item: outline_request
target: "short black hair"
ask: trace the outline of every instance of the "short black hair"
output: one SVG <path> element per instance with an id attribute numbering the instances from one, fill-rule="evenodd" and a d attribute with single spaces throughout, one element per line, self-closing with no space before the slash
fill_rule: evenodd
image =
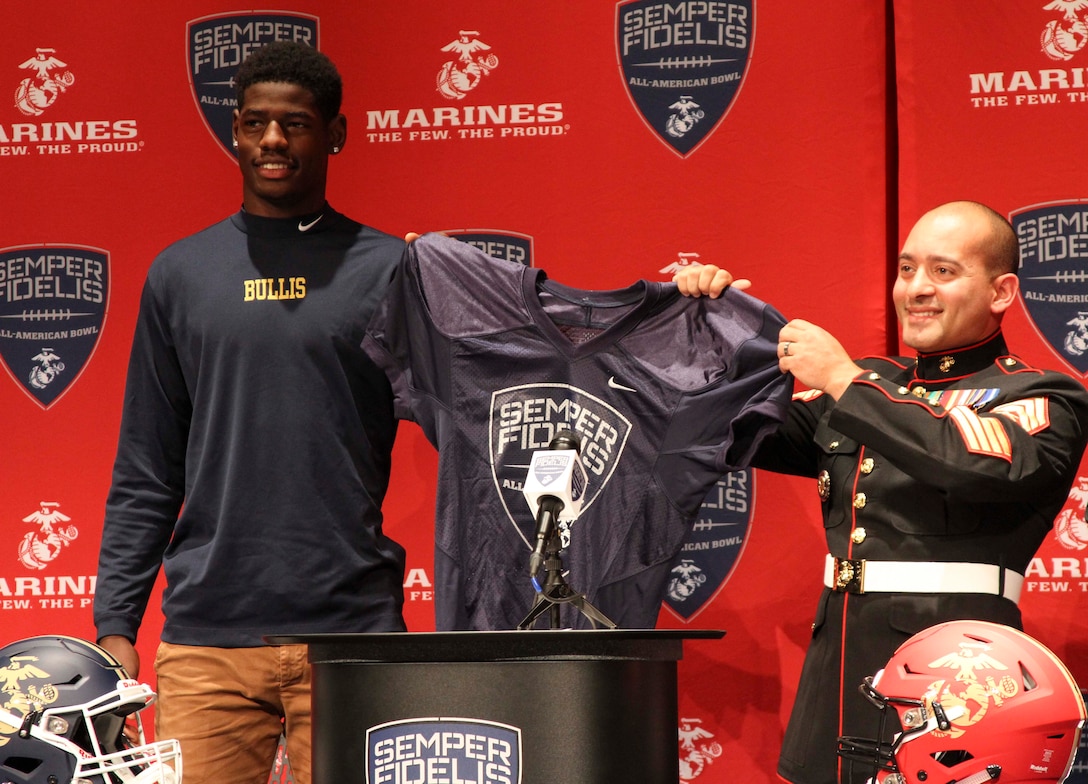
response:
<path id="1" fill-rule="evenodd" d="M 290 41 L 276 41 L 265 45 L 253 51 L 241 65 L 235 77 L 235 85 L 238 108 L 242 109 L 246 89 L 255 84 L 267 82 L 278 82 L 298 85 L 311 93 L 324 120 L 331 121 L 339 114 L 342 98 L 342 80 L 336 67 L 327 56 L 310 46 Z"/>

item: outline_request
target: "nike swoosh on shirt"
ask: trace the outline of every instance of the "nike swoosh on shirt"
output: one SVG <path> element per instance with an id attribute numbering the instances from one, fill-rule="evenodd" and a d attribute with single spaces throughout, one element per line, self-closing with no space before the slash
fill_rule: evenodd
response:
<path id="1" fill-rule="evenodd" d="M 615 389 L 633 392 L 637 392 L 638 390 L 628 386 L 623 385 L 616 381 L 615 376 L 611 376 L 607 382 L 609 387 Z"/>
<path id="2" fill-rule="evenodd" d="M 308 223 L 303 223 L 301 220 L 298 225 L 298 230 L 301 232 L 306 232 L 312 228 L 323 218 L 323 214 Z"/>

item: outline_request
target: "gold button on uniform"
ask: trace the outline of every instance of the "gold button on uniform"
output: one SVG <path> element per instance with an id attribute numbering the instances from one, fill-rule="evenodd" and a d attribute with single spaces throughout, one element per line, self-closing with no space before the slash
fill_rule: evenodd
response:
<path id="1" fill-rule="evenodd" d="M 866 538 L 866 531 L 863 527 L 859 527 L 852 531 L 851 535 L 851 539 L 854 544 L 860 544 L 864 542 Z"/>
<path id="2" fill-rule="evenodd" d="M 871 458 L 865 458 L 860 464 L 859 469 L 862 474 L 868 474 L 872 472 L 875 466 L 875 461 Z"/>
<path id="3" fill-rule="evenodd" d="M 819 496 L 822 501 L 826 501 L 830 494 L 831 479 L 828 470 L 822 470 L 817 477 L 817 488 Z"/>
<path id="4" fill-rule="evenodd" d="M 859 493 L 854 496 L 853 505 L 856 509 L 860 509 L 864 508 L 867 502 L 866 495 L 863 493 Z"/>

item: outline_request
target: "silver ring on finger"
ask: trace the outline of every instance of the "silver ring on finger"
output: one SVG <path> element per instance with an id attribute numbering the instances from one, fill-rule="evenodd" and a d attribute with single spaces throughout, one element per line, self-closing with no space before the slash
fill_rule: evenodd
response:
<path id="1" fill-rule="evenodd" d="M 783 347 L 783 356 L 790 356 L 790 350 L 791 342 L 786 340 Z"/>

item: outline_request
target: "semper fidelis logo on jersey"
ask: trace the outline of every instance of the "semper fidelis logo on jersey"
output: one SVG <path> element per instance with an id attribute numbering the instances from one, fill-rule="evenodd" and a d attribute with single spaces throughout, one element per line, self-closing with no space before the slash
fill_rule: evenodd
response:
<path id="1" fill-rule="evenodd" d="M 617 4 L 616 39 L 619 68 L 630 98 L 648 126 L 667 146 L 682 157 L 689 155 L 707 138 L 724 117 L 739 92 L 749 62 L 754 32 L 754 0 L 664 2 L 660 0 L 626 0 Z"/>
<path id="2" fill-rule="evenodd" d="M 440 781 L 480 784 L 522 784 L 521 729 L 506 724 L 474 718 L 431 717 L 401 720 L 371 727 L 366 732 L 366 784 L 406 784 L 410 782 Z"/>
<path id="3" fill-rule="evenodd" d="M 318 17 L 299 13 L 277 11 L 256 11 L 245 13 L 228 13 L 198 18 L 187 23 L 187 41 L 188 73 L 193 97 L 208 129 L 228 155 L 235 157 L 232 142 L 232 116 L 237 105 L 234 78 L 239 66 L 252 51 L 272 41 L 289 40 L 318 48 Z"/>
<path id="4" fill-rule="evenodd" d="M 583 516 L 606 485 L 618 465 L 632 427 L 631 422 L 608 403 L 574 386 L 556 383 L 536 383 L 499 390 L 492 394 L 489 429 L 490 457 L 494 479 L 508 517 L 527 544 L 535 536 L 534 513 L 529 507 L 521 490 L 534 452 L 548 449 L 553 438 L 561 431 L 567 430 L 575 434 L 580 442 L 579 454 L 587 477 L 587 488 L 581 510 Z M 569 533 L 563 530 L 565 547 Z"/>
<path id="5" fill-rule="evenodd" d="M 473 246 L 492 257 L 521 264 L 527 267 L 533 267 L 533 239 L 531 235 L 499 230 L 481 229 L 457 229 L 443 231 L 447 236 Z"/>
<path id="6" fill-rule="evenodd" d="M 683 620 L 690 622 L 722 589 L 735 568 L 747 541 L 753 506 L 755 473 L 752 469 L 733 471 L 719 479 L 703 501 L 697 517 L 672 568 L 664 604 Z"/>
<path id="7" fill-rule="evenodd" d="M 58 245 L 34 245 L 0 249 L 0 354 L 12 378 L 43 408 L 48 408 L 74 383 L 95 350 L 107 313 L 110 278 L 109 253 L 103 250 L 84 246 Z"/>
<path id="8" fill-rule="evenodd" d="M 1010 219 L 1018 238 L 1020 253 L 1020 289 L 1025 308 L 1036 330 L 1061 358 L 1084 377 L 1088 377 L 1088 199 L 1032 206 L 1012 213 Z"/>

